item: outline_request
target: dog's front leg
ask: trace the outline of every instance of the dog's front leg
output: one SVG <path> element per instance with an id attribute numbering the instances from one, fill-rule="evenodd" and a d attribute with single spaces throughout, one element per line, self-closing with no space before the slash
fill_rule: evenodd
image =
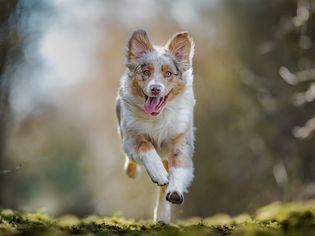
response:
<path id="1" fill-rule="evenodd" d="M 169 184 L 166 191 L 166 199 L 170 202 L 175 204 L 179 204 L 183 203 L 184 199 L 183 193 L 187 192 L 187 189 L 190 185 L 194 177 L 193 172 L 193 166 L 192 157 L 194 149 L 193 146 L 193 138 L 192 134 L 189 135 L 186 133 L 179 135 L 171 141 L 170 148 L 170 152 L 168 160 L 169 160 Z"/>
<path id="2" fill-rule="evenodd" d="M 130 158 L 136 162 L 143 164 L 148 174 L 151 178 L 153 182 L 161 186 L 168 184 L 168 174 L 166 170 L 163 165 L 162 161 L 160 157 L 156 151 L 153 145 L 145 136 L 140 134 L 136 134 L 129 132 L 125 137 L 123 141 L 124 150 Z"/>

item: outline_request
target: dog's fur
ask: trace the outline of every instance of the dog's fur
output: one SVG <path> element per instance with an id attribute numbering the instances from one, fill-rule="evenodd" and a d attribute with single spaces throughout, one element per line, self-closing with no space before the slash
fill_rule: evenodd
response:
<path id="1" fill-rule="evenodd" d="M 134 178 L 140 170 L 139 164 L 143 164 L 152 181 L 160 186 L 154 216 L 155 221 L 161 220 L 166 223 L 170 223 L 170 203 L 181 204 L 184 199 L 183 195 L 193 180 L 193 165 L 192 158 L 194 150 L 193 112 L 195 101 L 193 91 L 193 79 L 192 60 L 194 53 L 194 43 L 188 32 L 177 33 L 163 46 L 156 46 L 150 41 L 146 32 L 141 29 L 133 33 L 127 44 L 126 57 L 126 69 L 121 79 L 121 84 L 116 103 L 116 109 L 124 151 L 127 155 L 125 165 L 125 170 L 128 176 Z M 161 203 L 163 207 L 162 212 L 158 209 Z"/>

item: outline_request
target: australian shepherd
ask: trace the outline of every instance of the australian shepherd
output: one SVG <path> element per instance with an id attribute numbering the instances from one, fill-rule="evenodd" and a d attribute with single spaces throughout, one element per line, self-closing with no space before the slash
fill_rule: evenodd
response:
<path id="1" fill-rule="evenodd" d="M 146 32 L 142 30 L 138 30 L 133 33 L 128 42 L 126 50 L 126 69 L 121 79 L 121 83 L 116 103 L 116 109 L 123 146 L 126 155 L 125 170 L 126 174 L 133 179 L 140 171 L 139 163 L 143 165 L 153 182 L 159 185 L 158 196 L 154 214 L 154 221 L 170 222 L 171 204 L 182 204 L 184 200 L 184 195 L 193 180 L 193 164 L 194 140 L 193 113 L 195 102 L 193 90 L 193 77 L 192 60 L 194 53 L 194 43 L 188 32 L 175 33 L 164 46 L 156 46 L 150 40 Z"/>

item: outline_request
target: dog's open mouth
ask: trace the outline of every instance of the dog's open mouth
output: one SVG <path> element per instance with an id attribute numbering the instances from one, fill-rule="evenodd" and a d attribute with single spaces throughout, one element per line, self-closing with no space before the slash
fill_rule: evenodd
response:
<path id="1" fill-rule="evenodd" d="M 166 103 L 168 97 L 170 93 L 169 92 L 166 96 L 162 97 L 150 97 L 145 94 L 144 111 L 148 114 L 155 116 L 159 114 L 162 110 L 164 106 Z"/>

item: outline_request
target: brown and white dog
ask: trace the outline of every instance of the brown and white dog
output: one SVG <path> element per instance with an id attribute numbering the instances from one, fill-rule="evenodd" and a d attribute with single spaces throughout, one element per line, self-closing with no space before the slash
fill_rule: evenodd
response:
<path id="1" fill-rule="evenodd" d="M 125 165 L 125 170 L 128 176 L 134 178 L 140 170 L 139 164 L 143 164 L 152 181 L 162 187 L 159 187 L 157 203 L 154 212 L 154 222 L 161 220 L 166 223 L 170 223 L 170 203 L 181 204 L 184 199 L 183 195 L 192 182 L 193 176 L 193 164 L 192 160 L 194 149 L 193 113 L 195 101 L 193 90 L 193 79 L 192 60 L 194 53 L 194 43 L 188 32 L 181 32 L 176 34 L 163 46 L 154 46 L 145 31 L 137 30 L 132 35 L 127 44 L 126 57 L 126 69 L 121 79 L 121 84 L 116 104 L 116 109 L 124 151 L 127 155 Z M 158 209 L 162 204 L 162 210 Z"/>

